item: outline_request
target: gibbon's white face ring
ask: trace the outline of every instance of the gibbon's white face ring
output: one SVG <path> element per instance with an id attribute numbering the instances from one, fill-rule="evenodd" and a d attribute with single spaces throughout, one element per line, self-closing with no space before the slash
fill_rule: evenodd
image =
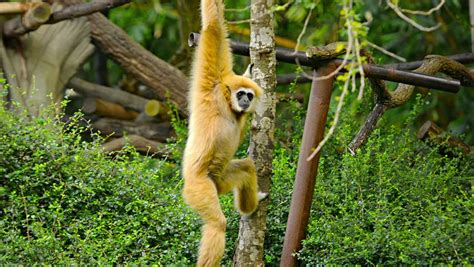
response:
<path id="1" fill-rule="evenodd" d="M 255 95 L 254 91 L 252 89 L 246 88 L 240 88 L 235 92 L 233 93 L 231 98 L 232 104 L 233 109 L 238 112 L 248 112 L 253 110 L 255 101 L 254 102 Z"/>

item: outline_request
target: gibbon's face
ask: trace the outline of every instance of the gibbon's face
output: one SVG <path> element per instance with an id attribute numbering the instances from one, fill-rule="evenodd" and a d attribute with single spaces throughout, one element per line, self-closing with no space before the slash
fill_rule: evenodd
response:
<path id="1" fill-rule="evenodd" d="M 253 111 L 255 100 L 254 102 L 255 95 L 252 89 L 246 88 L 240 88 L 232 94 L 232 106 L 235 111 L 240 112 L 248 112 Z"/>

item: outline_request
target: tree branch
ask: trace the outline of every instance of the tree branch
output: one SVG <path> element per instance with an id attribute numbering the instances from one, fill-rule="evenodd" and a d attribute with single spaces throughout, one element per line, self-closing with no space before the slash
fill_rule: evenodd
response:
<path id="1" fill-rule="evenodd" d="M 348 147 L 349 151 L 354 154 L 357 149 L 367 140 L 370 134 L 375 127 L 378 121 L 382 116 L 386 110 L 398 107 L 406 103 L 412 96 L 415 86 L 411 85 L 401 84 L 393 91 L 389 91 L 384 82 L 378 79 L 370 78 L 370 80 L 375 96 L 376 105 L 374 109 L 369 115 L 364 125 Z M 414 71 L 423 74 L 433 75 L 439 72 L 446 74 L 460 81 L 462 85 L 473 86 L 474 80 L 474 74 L 469 71 L 465 66 L 458 62 L 442 56 L 432 55 L 428 55 L 425 59 L 422 65 Z"/>
<path id="2" fill-rule="evenodd" d="M 171 151 L 167 148 L 165 144 L 151 140 L 145 138 L 138 135 L 131 135 L 115 139 L 114 139 L 102 145 L 104 151 L 108 153 L 118 151 L 123 149 L 127 144 L 133 146 L 138 151 L 144 153 L 148 155 L 156 155 L 162 157 L 171 157 L 172 155 Z"/>
<path id="3" fill-rule="evenodd" d="M 50 5 L 46 3 L 38 3 L 27 10 L 23 16 L 17 16 L 14 18 L 5 22 L 3 26 L 3 32 L 6 37 L 18 36 L 24 33 L 35 30 L 47 21 L 50 17 L 52 11 Z"/>
<path id="4" fill-rule="evenodd" d="M 68 6 L 51 14 L 51 7 L 46 3 L 41 3 L 33 6 L 27 11 L 23 17 L 17 17 L 5 23 L 3 32 L 6 37 L 13 37 L 21 35 L 34 30 L 43 24 L 53 24 L 65 20 L 87 15 L 115 7 L 123 5 L 130 2 L 130 0 L 95 0 L 97 1 Z M 31 15 L 32 11 L 34 15 Z"/>

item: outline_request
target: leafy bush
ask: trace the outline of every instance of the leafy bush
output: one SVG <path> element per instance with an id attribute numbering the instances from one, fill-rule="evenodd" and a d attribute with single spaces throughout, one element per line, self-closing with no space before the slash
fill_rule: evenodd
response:
<path id="1" fill-rule="evenodd" d="M 179 263 L 188 264 L 193 260 L 199 237 L 199 220 L 187 210 L 180 197 L 181 181 L 177 165 L 140 156 L 131 149 L 112 158 L 101 151 L 98 141 L 88 143 L 81 140 L 80 133 L 87 129 L 77 130 L 77 125 L 67 126 L 57 121 L 39 118 L 27 119 L 22 116 L 16 116 L 0 107 L 0 186 L 0 234 L 2 241 L 0 247 L 0 264 L 21 264 L 44 263 L 67 264 L 89 263 L 94 264 L 143 263 Z"/>
<path id="2" fill-rule="evenodd" d="M 404 264 L 428 265 L 437 264 L 472 264 L 472 235 L 474 231 L 473 210 L 473 200 L 471 188 L 473 174 L 472 159 L 460 156 L 449 158 L 440 154 L 436 146 L 418 141 L 408 126 L 401 128 L 385 125 L 375 131 L 361 150 L 354 157 L 348 153 L 337 153 L 337 147 L 348 143 L 348 140 L 338 140 L 346 136 L 352 136 L 354 131 L 348 123 L 340 128 L 341 133 L 334 143 L 328 146 L 323 156 L 311 212 L 311 219 L 307 237 L 298 256 L 304 262 L 309 265 L 344 264 L 374 265 L 379 264 L 397 265 Z M 406 121 L 406 125 L 411 125 L 420 107 L 418 103 Z"/>

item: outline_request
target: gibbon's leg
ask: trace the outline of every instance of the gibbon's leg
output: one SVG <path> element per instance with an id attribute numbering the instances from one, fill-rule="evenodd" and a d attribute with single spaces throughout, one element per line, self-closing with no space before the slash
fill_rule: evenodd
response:
<path id="1" fill-rule="evenodd" d="M 216 187 L 213 181 L 205 175 L 185 180 L 183 195 L 186 203 L 194 209 L 200 216 L 204 223 L 202 230 L 202 235 L 197 266 L 218 266 L 224 253 L 225 241 L 226 219 L 221 209 L 219 201 Z"/>
<path id="2" fill-rule="evenodd" d="M 244 215 L 248 215 L 254 212 L 257 207 L 259 200 L 267 195 L 259 192 L 258 191 L 257 179 L 255 165 L 252 159 L 248 158 L 243 159 L 237 159 L 230 161 L 227 167 L 224 171 L 221 178 L 216 180 L 217 189 L 219 194 L 227 193 L 234 189 L 235 204 L 239 211 Z"/>

